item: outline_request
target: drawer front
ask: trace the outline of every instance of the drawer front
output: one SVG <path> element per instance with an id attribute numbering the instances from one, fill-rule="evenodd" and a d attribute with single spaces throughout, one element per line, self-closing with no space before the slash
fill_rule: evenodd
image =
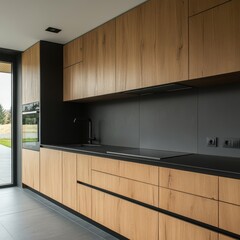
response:
<path id="1" fill-rule="evenodd" d="M 219 179 L 219 200 L 225 202 L 231 203 L 233 204 L 240 205 L 240 180 L 237 179 L 233 179 L 221 177 Z"/>
<path id="2" fill-rule="evenodd" d="M 219 202 L 219 227 L 223 229 L 237 234 L 240 235 L 240 206 L 238 206 L 226 203 Z"/>
<path id="3" fill-rule="evenodd" d="M 173 212 L 183 216 L 212 225 L 218 227 L 218 201 L 213 200 L 180 192 L 159 187 L 159 208 Z"/>
<path id="4" fill-rule="evenodd" d="M 237 240 L 237 239 L 229 237 L 228 237 L 224 235 L 219 234 L 219 240 Z"/>
<path id="5" fill-rule="evenodd" d="M 160 166 L 159 171 L 159 186 L 183 192 L 189 193 L 200 196 L 212 199 L 218 200 L 218 177 L 204 174 L 190 172 L 166 168 L 161 168 Z"/>
<path id="6" fill-rule="evenodd" d="M 131 180 L 124 178 L 108 174 L 95 171 L 92 171 L 92 185 L 118 194 L 121 195 L 134 199 L 144 203 L 158 207 L 158 187 L 153 185 L 148 184 Z"/>
<path id="7" fill-rule="evenodd" d="M 117 160 L 113 160 L 105 158 L 96 157 L 92 157 L 92 169 L 98 171 L 107 173 L 115 175 L 119 175 L 120 163 L 121 162 Z"/>
<path id="8" fill-rule="evenodd" d="M 214 232 L 181 220 L 159 213 L 159 240 L 218 240 L 218 234 Z"/>
<path id="9" fill-rule="evenodd" d="M 86 186 L 79 184 L 77 184 L 77 211 L 82 214 L 90 218 L 92 217 L 91 204 L 91 198 L 92 194 L 91 193 L 92 189 Z"/>
<path id="10" fill-rule="evenodd" d="M 146 183 L 148 183 L 154 185 L 158 185 L 158 167 L 149 165 L 134 163 L 130 162 L 120 161 L 120 176 L 123 177 Z"/>
<path id="11" fill-rule="evenodd" d="M 92 157 L 87 155 L 85 155 L 77 154 L 77 179 L 78 181 L 86 183 L 91 184 L 91 161 Z"/>

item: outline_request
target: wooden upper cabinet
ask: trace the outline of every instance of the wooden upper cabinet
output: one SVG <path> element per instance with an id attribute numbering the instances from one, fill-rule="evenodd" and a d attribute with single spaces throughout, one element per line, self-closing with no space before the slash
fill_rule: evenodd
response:
<path id="1" fill-rule="evenodd" d="M 156 61 L 156 67 L 157 73 L 156 78 L 151 81 L 143 81 L 143 86 L 159 85 L 162 84 L 180 81 L 188 79 L 188 0 L 156 0 L 156 54 L 157 52 Z M 154 65 L 150 65 L 153 71 Z"/>
<path id="2" fill-rule="evenodd" d="M 83 60 L 83 41 L 82 37 L 80 37 L 76 39 L 65 45 L 64 46 L 63 50 L 64 58 L 63 56 L 64 62 L 64 68 L 65 68 L 80 62 Z"/>
<path id="3" fill-rule="evenodd" d="M 140 88 L 144 85 L 151 85 L 155 82 L 156 76 L 156 0 L 151 0 L 135 8 L 116 18 L 116 91 L 118 92 L 127 90 Z"/>
<path id="4" fill-rule="evenodd" d="M 33 102 L 40 101 L 40 43 L 37 43 L 22 53 L 22 103 L 24 104 Z"/>
<path id="5" fill-rule="evenodd" d="M 233 0 L 190 18 L 189 21 L 189 78 L 192 79 L 228 73 L 235 72 L 240 70 L 240 13 L 240 0 Z"/>
<path id="6" fill-rule="evenodd" d="M 230 0 L 189 0 L 189 16 L 194 15 L 207 10 L 209 9 L 217 6 L 226 2 Z"/>
<path id="7" fill-rule="evenodd" d="M 85 92 L 84 97 L 89 97 L 111 93 L 115 93 L 115 19 L 106 23 L 92 31 L 84 35 L 84 70 Z"/>
<path id="8" fill-rule="evenodd" d="M 190 223 L 181 220 L 161 213 L 159 213 L 159 240 L 207 240 L 205 239 L 212 240 L 218 240 L 218 234 L 215 232 L 209 230 Z"/>

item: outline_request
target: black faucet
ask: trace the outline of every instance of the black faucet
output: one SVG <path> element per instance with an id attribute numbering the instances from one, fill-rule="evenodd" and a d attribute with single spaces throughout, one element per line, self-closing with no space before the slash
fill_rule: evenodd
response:
<path id="1" fill-rule="evenodd" d="M 73 120 L 73 123 L 76 123 L 78 121 L 88 121 L 88 144 L 92 144 L 92 140 L 93 141 L 97 139 L 94 137 L 92 137 L 92 120 L 90 118 L 86 119 L 83 119 L 75 117 Z"/>

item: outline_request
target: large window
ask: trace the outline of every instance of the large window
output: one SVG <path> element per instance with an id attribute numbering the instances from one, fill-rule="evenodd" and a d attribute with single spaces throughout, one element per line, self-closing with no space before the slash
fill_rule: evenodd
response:
<path id="1" fill-rule="evenodd" d="M 4 186 L 13 184 L 13 171 L 12 150 L 12 94 L 12 64 L 5 62 L 0 62 L 0 186 Z"/>

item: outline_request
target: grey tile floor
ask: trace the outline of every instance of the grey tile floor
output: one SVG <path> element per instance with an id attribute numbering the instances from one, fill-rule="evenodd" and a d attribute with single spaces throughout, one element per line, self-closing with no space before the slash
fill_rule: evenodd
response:
<path id="1" fill-rule="evenodd" d="M 109 234 L 81 219 L 29 190 L 13 187 L 15 188 L 10 188 L 0 189 L 0 240 L 47 240 L 45 239 L 54 240 L 100 240 L 104 239 L 109 240 L 115 240 L 118 239 Z"/>

